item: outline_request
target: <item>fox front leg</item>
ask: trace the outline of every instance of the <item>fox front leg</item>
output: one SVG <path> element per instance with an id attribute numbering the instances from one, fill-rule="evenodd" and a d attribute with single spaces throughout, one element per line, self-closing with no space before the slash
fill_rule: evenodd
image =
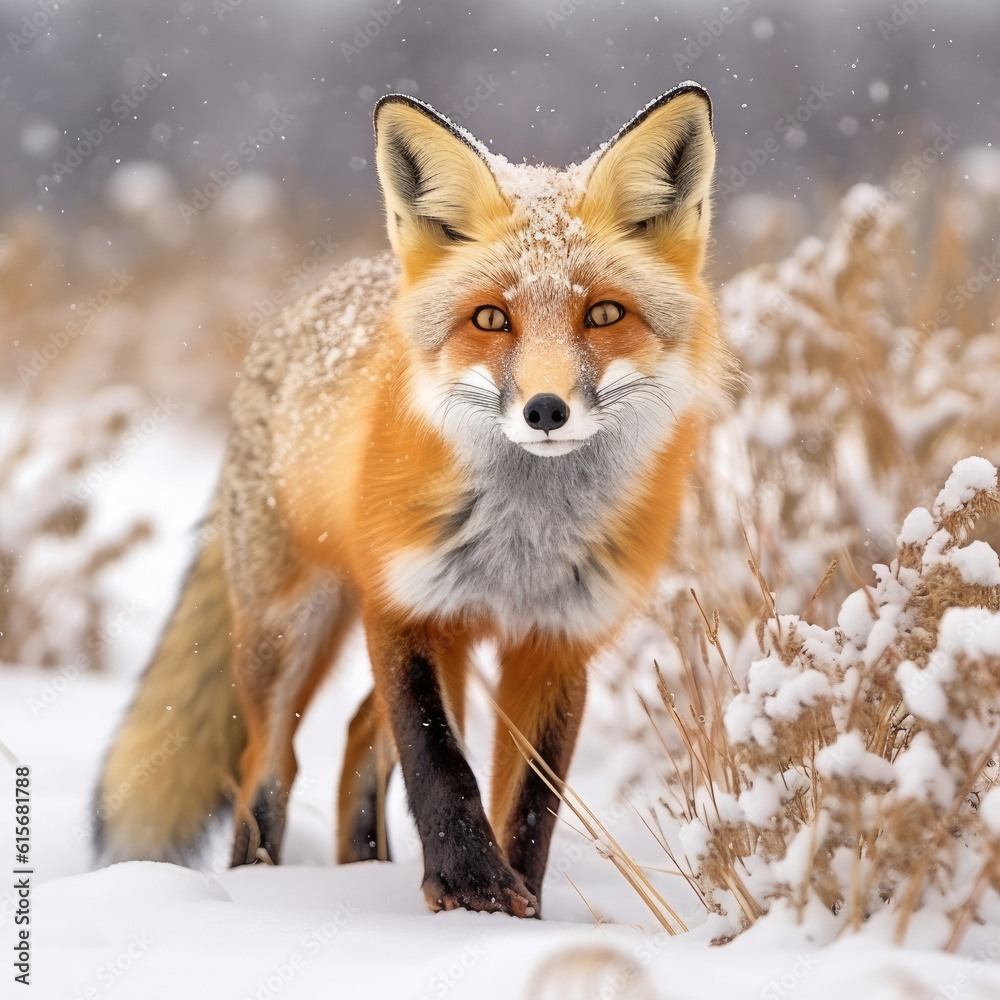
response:
<path id="1" fill-rule="evenodd" d="M 498 838 L 513 868 L 522 874 L 529 889 L 540 899 L 552 835 L 560 800 L 548 783 L 528 764 L 507 727 L 509 722 L 534 748 L 560 783 L 566 777 L 576 742 L 586 700 L 586 667 L 594 649 L 537 637 L 500 647 L 500 680 L 495 700 L 504 716 L 498 721 L 495 742 L 490 812 Z"/>
<path id="2" fill-rule="evenodd" d="M 519 874 L 512 869 L 499 846 L 484 809 L 476 780 L 463 754 L 444 702 L 442 677 L 449 673 L 447 660 L 454 647 L 450 641 L 439 642 L 428 630 L 391 630 L 368 625 L 368 640 L 378 693 L 391 726 L 409 802 L 422 843 L 424 863 L 423 893 L 431 910 L 462 908 L 490 912 L 505 912 L 522 918 L 535 916 L 538 903 Z"/>

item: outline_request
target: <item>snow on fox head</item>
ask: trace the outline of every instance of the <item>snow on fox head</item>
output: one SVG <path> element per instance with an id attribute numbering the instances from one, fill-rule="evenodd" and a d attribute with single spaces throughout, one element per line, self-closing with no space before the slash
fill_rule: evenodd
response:
<path id="1" fill-rule="evenodd" d="M 585 162 L 564 169 L 509 163 L 428 106 L 411 98 L 393 95 L 381 99 L 375 113 L 377 167 L 385 197 L 389 237 L 403 269 L 395 319 L 408 339 L 413 397 L 423 417 L 458 447 L 480 448 L 484 438 L 505 440 L 533 455 L 555 458 L 585 448 L 600 435 L 645 452 L 665 444 L 680 420 L 711 408 L 732 379 L 732 360 L 717 337 L 711 299 L 701 277 L 708 235 L 714 151 L 710 99 L 700 86 L 688 82 L 655 100 Z"/>

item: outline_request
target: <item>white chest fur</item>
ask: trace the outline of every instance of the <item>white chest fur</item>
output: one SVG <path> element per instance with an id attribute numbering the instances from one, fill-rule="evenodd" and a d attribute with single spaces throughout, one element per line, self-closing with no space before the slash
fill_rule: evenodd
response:
<path id="1" fill-rule="evenodd" d="M 501 632 L 515 637 L 532 630 L 581 638 L 594 637 L 615 628 L 637 599 L 609 547 L 609 532 L 627 514 L 624 484 L 630 471 L 617 449 L 596 440 L 573 454 L 550 459 L 531 455 L 515 444 L 500 441 L 472 473 L 461 506 L 453 512 L 437 546 L 399 553 L 386 569 L 388 594 L 400 608 L 419 616 L 449 618 L 465 615 L 490 618 Z"/>

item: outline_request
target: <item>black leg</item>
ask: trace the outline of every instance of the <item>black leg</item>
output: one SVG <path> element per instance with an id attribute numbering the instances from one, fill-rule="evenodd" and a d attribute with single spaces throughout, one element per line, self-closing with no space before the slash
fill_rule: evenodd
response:
<path id="1" fill-rule="evenodd" d="M 533 769 L 527 767 L 511 816 L 508 820 L 508 836 L 505 845 L 511 866 L 523 875 L 526 886 L 536 897 L 540 904 L 542 886 L 558 809 L 560 804 L 559 798 Z M 565 728 L 560 727 L 558 732 L 547 734 L 536 748 L 543 759 L 560 778 L 565 777 L 572 751 L 572 742 L 567 743 Z"/>
<path id="2" fill-rule="evenodd" d="M 349 725 L 348 739 L 338 797 L 337 861 L 341 864 L 368 860 L 390 860 L 385 827 L 385 790 L 395 762 L 391 739 L 383 730 L 373 690 L 363 702 Z"/>
<path id="3" fill-rule="evenodd" d="M 410 805 L 422 843 L 424 859 L 424 896 L 432 910 L 459 908 L 505 912 L 524 917 L 536 914 L 536 900 L 504 857 L 485 814 L 476 780 L 455 737 L 444 705 L 431 642 L 408 636 L 391 636 L 382 640 L 368 633 L 377 684 L 386 703 Z"/>

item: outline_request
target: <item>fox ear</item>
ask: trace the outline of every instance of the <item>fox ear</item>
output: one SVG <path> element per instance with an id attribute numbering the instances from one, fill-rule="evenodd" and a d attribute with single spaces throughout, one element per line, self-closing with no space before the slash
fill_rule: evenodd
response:
<path id="1" fill-rule="evenodd" d="M 492 228 L 511 213 L 481 152 L 473 146 L 473 141 L 446 118 L 424 103 L 401 95 L 389 95 L 380 99 L 374 113 L 377 171 L 386 201 L 387 224 L 390 240 L 407 274 L 414 275 L 464 243 L 487 238 Z"/>
<path id="2" fill-rule="evenodd" d="M 671 90 L 646 107 L 609 142 L 592 169 L 580 213 L 586 224 L 628 230 L 653 241 L 655 248 L 664 251 L 689 240 L 699 268 L 709 230 L 710 195 L 715 159 L 711 101 L 706 91 L 697 84 L 687 83 Z"/>

